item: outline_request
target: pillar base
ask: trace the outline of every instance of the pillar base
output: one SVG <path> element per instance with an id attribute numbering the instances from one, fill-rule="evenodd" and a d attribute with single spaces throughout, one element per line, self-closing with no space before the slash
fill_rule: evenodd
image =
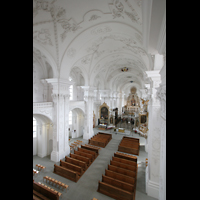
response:
<path id="1" fill-rule="evenodd" d="M 83 139 L 88 140 L 90 139 L 89 133 L 84 133 L 83 135 Z"/>
<path id="2" fill-rule="evenodd" d="M 59 151 L 52 151 L 51 154 L 51 160 L 55 162 L 59 162 L 61 158 L 62 160 L 65 156 L 65 152 L 63 151 L 57 152 Z"/>
<path id="3" fill-rule="evenodd" d="M 59 152 L 56 151 L 52 151 L 51 154 L 51 160 L 55 162 L 58 162 L 59 160 Z"/>
<path id="4" fill-rule="evenodd" d="M 68 156 L 70 153 L 70 146 L 68 144 L 65 148 L 65 156 Z"/>
<path id="5" fill-rule="evenodd" d="M 159 184 L 155 182 L 149 180 L 147 184 L 147 195 L 157 199 L 159 199 Z"/>

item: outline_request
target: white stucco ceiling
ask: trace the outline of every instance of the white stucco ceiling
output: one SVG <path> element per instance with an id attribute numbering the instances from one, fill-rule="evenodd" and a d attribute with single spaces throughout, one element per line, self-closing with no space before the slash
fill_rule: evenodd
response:
<path id="1" fill-rule="evenodd" d="M 36 57 L 37 53 L 52 67 L 53 77 L 67 78 L 71 75 L 81 74 L 84 80 L 85 85 L 96 86 L 98 81 L 100 89 L 108 89 L 121 92 L 125 89 L 128 93 L 133 85 L 138 89 L 143 88 L 146 80 L 144 74 L 145 71 L 153 70 L 153 60 L 149 50 L 156 51 L 157 41 L 160 31 L 162 23 L 162 19 L 165 11 L 165 0 L 152 0 L 148 1 L 136 0 L 33 0 L 33 36 L 34 56 Z M 128 72 L 121 72 L 121 67 L 128 67 Z M 150 2 L 152 6 L 147 6 Z M 160 17 L 159 21 L 156 16 Z M 103 81 L 103 85 L 99 83 Z"/>

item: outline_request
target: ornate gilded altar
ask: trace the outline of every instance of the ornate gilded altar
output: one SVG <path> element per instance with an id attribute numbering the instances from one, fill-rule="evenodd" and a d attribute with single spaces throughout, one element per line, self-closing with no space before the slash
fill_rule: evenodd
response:
<path id="1" fill-rule="evenodd" d="M 109 107 L 105 102 L 100 106 L 99 111 L 99 115 L 100 123 L 103 124 L 109 124 L 110 119 L 109 115 L 110 115 Z"/>

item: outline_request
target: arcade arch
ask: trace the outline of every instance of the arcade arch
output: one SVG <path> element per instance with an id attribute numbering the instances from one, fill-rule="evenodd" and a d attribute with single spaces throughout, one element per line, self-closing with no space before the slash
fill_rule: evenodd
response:
<path id="1" fill-rule="evenodd" d="M 53 149 L 53 124 L 51 120 L 47 117 L 45 115 L 39 114 L 33 114 L 33 118 L 35 118 L 37 123 L 36 124 L 36 137 L 33 137 L 33 156 L 36 155 L 42 158 L 46 156 L 50 155 Z"/>

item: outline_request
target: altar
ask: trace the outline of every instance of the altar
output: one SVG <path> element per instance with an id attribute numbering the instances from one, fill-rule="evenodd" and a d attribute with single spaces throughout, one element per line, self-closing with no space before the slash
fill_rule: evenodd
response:
<path id="1" fill-rule="evenodd" d="M 98 129 L 101 130 L 106 130 L 114 128 L 115 126 L 111 124 L 110 125 L 104 124 L 99 124 Z"/>

